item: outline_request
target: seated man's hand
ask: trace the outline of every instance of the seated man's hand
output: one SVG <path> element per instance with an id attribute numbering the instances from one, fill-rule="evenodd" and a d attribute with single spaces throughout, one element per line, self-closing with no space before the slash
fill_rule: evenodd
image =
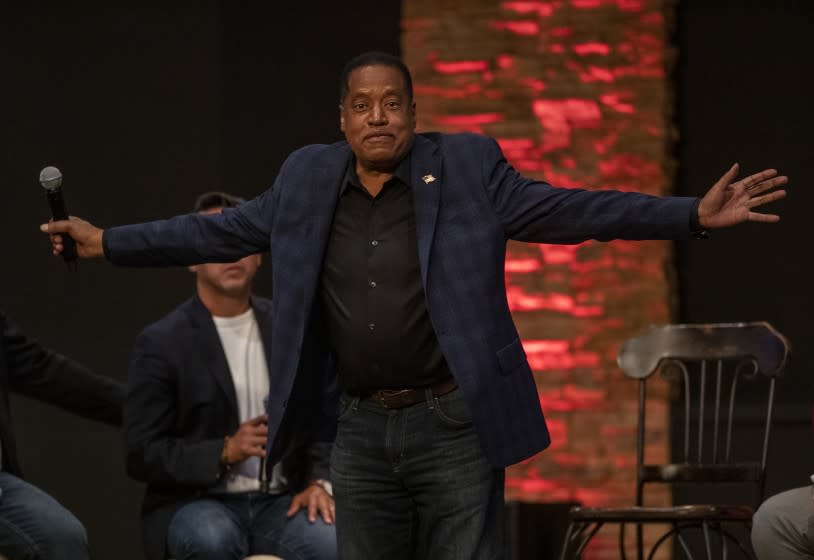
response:
<path id="1" fill-rule="evenodd" d="M 228 464 L 232 464 L 240 462 L 252 456 L 263 457 L 266 455 L 265 446 L 267 442 L 268 434 L 267 419 L 267 415 L 260 415 L 241 424 L 238 429 L 226 442 L 224 450 L 224 456 Z"/>
<path id="2" fill-rule="evenodd" d="M 309 522 L 315 522 L 319 513 L 326 524 L 332 524 L 335 519 L 335 507 L 333 498 L 324 490 L 322 486 L 315 484 L 311 484 L 304 490 L 294 496 L 290 507 L 287 513 L 287 517 L 292 517 L 302 508 L 307 508 Z"/>

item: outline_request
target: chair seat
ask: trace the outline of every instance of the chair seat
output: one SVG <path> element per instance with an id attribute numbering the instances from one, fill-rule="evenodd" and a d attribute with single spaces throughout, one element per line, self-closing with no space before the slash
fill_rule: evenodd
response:
<path id="1" fill-rule="evenodd" d="M 642 523 L 653 522 L 710 521 L 746 521 L 751 520 L 753 513 L 752 508 L 745 506 L 715 505 L 684 505 L 669 507 L 631 507 L 609 508 L 586 508 L 576 507 L 571 509 L 571 518 L 577 522 L 638 522 Z"/>

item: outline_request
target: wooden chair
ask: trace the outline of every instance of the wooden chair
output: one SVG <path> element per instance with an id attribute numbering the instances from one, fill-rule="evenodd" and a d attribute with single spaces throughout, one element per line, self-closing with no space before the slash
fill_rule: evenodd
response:
<path id="1" fill-rule="evenodd" d="M 619 523 L 619 557 L 625 560 L 625 524 L 635 525 L 637 559 L 644 559 L 643 524 L 667 524 L 671 527 L 655 541 L 647 558 L 652 558 L 661 545 L 673 538 L 687 558 L 694 559 L 686 537 L 693 531 L 703 537 L 703 556 L 711 560 L 713 548 L 720 549 L 722 558 L 727 559 L 728 544 L 734 544 L 747 558 L 754 558 L 749 543 L 735 537 L 731 530 L 738 524 L 748 531 L 754 509 L 763 498 L 764 485 L 776 378 L 785 370 L 789 352 L 789 341 L 766 322 L 729 324 L 684 324 L 653 327 L 643 334 L 626 341 L 618 355 L 618 363 L 625 374 L 639 382 L 635 505 L 628 507 L 589 508 L 574 507 L 570 512 L 571 519 L 560 558 L 580 558 L 588 543 L 605 523 Z M 683 453 L 678 462 L 669 464 L 644 464 L 647 382 L 657 372 L 677 379 L 682 406 L 673 412 L 683 420 Z M 716 504 L 679 505 L 670 507 L 643 507 L 643 488 L 650 483 L 744 484 L 753 491 L 753 507 Z M 766 390 L 760 406 L 762 413 L 762 440 L 742 457 L 736 457 L 733 444 L 737 406 L 745 401 L 736 397 L 746 382 L 765 382 Z M 710 533 L 718 535 L 714 548 Z"/>

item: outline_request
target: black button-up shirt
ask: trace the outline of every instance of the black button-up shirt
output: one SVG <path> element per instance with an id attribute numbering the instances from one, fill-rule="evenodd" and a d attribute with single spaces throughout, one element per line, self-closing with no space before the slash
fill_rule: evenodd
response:
<path id="1" fill-rule="evenodd" d="M 450 375 L 428 315 L 419 264 L 414 208 L 410 180 L 410 156 L 400 163 L 394 174 L 376 197 L 372 197 L 361 184 L 356 173 L 354 158 L 349 164 L 335 213 L 322 273 L 322 292 L 328 319 L 332 347 L 338 358 L 344 389 L 352 394 L 365 395 L 377 390 L 421 387 L 447 379 Z"/>

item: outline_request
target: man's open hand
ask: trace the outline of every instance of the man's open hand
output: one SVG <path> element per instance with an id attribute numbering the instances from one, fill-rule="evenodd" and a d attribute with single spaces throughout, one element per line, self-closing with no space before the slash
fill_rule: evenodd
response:
<path id="1" fill-rule="evenodd" d="M 764 204 L 784 198 L 786 194 L 785 190 L 773 190 L 786 184 L 789 179 L 785 176 L 778 176 L 776 170 L 770 169 L 762 171 L 735 182 L 739 168 L 737 162 L 714 184 L 702 199 L 698 208 L 698 214 L 700 225 L 705 228 L 718 228 L 730 226 L 749 221 L 772 223 L 780 220 L 779 215 L 754 212 L 753 209 Z"/>

